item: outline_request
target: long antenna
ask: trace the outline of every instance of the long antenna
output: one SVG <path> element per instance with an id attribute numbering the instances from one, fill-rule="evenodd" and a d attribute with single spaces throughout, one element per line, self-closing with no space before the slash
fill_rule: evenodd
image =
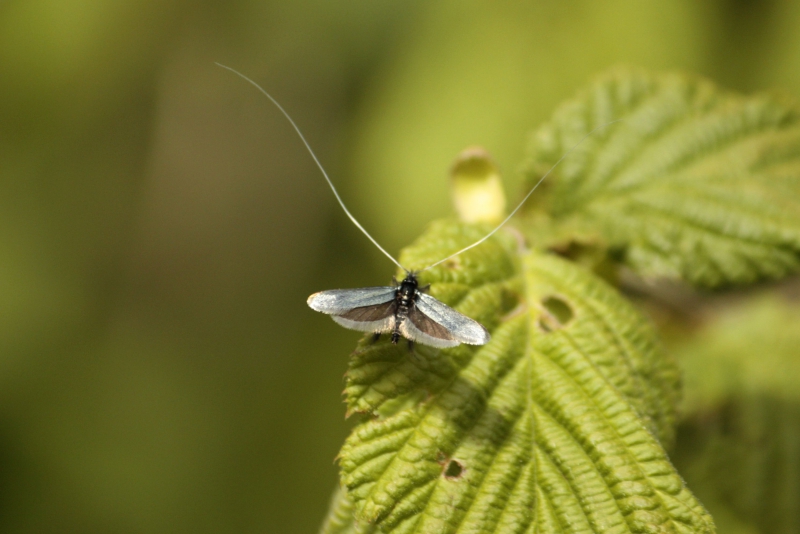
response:
<path id="1" fill-rule="evenodd" d="M 520 210 L 523 205 L 538 187 L 566 157 L 571 153 L 589 137 L 597 131 L 610 125 L 622 121 L 622 119 L 617 119 L 601 125 L 595 128 L 585 135 L 574 145 L 560 157 L 557 161 L 537 182 L 516 207 L 503 221 L 484 237 L 464 248 L 417 272 L 423 272 L 449 260 L 454 257 L 483 243 L 498 231 Z"/>
<path id="2" fill-rule="evenodd" d="M 280 111 L 290 123 L 302 141 L 326 180 L 339 204 L 349 218 L 354 224 L 381 252 L 406 273 L 411 272 L 403 266 L 376 241 L 348 210 L 331 180 L 312 149 L 299 128 L 290 116 L 276 100 L 257 83 L 245 75 L 230 67 L 216 62 L 215 64 L 237 75 L 252 85 L 270 100 Z"/>
<path id="3" fill-rule="evenodd" d="M 235 69 L 219 63 L 214 64 L 237 75 L 252 85 L 273 103 L 289 122 L 304 144 L 332 191 L 339 204 L 348 217 L 354 224 L 384 255 L 405 272 L 410 274 L 412 272 L 403 266 L 376 241 L 348 210 L 331 180 L 301 131 L 289 114 L 284 109 L 270 94 L 254 81 Z M 599 130 L 615 123 L 622 122 L 622 119 L 616 119 L 598 126 L 586 134 L 559 158 L 556 162 L 537 182 L 508 216 L 497 226 L 485 236 L 468 246 L 416 272 L 424 272 L 485 242 L 505 225 L 521 208 L 538 187 L 553 171 L 558 165 L 589 137 Z"/>

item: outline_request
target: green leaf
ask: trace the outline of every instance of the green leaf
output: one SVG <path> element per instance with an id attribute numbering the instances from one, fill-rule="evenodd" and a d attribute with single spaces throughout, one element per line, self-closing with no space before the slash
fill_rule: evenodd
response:
<path id="1" fill-rule="evenodd" d="M 662 351 L 648 322 L 610 286 L 584 269 L 553 255 L 520 251 L 509 233 L 456 257 L 454 261 L 422 273 L 423 283 L 431 283 L 431 294 L 482 322 L 492 333 L 492 341 L 484 347 L 461 346 L 440 351 L 418 346 L 414 351 L 385 342 L 362 343 L 351 359 L 346 391 L 349 410 L 367 414 L 369 418 L 355 428 L 340 453 L 341 476 L 349 501 L 334 508 L 347 517 L 350 505 L 359 525 L 372 524 L 381 532 L 404 533 L 499 532 L 714 532 L 712 521 L 672 467 L 658 439 L 672 440 L 679 377 L 674 363 Z M 440 221 L 401 256 L 403 264 L 418 269 L 483 236 L 486 228 Z"/>
<path id="2" fill-rule="evenodd" d="M 346 490 L 338 487 L 331 501 L 330 509 L 321 529 L 320 534 L 372 534 L 377 532 L 377 527 L 369 523 L 356 521 L 353 511 L 353 502 L 349 499 Z"/>
<path id="3" fill-rule="evenodd" d="M 618 69 L 604 76 L 566 104 L 533 136 L 526 171 L 532 183 L 591 131 L 615 119 L 621 122 L 605 126 L 585 139 L 555 170 L 532 200 L 539 210 L 531 210 L 526 231 L 534 243 L 560 249 L 577 244 L 601 247 L 643 275 L 681 278 L 695 284 L 709 287 L 783 276 L 800 268 L 800 114 L 795 104 L 770 96 L 743 97 L 723 91 L 707 81 L 677 74 L 656 75 L 636 70 Z"/>
<path id="4" fill-rule="evenodd" d="M 753 532 L 784 534 L 800 532 L 800 391 L 798 384 L 800 376 L 800 309 L 775 296 L 767 296 L 725 311 L 697 334 L 679 344 L 675 349 L 685 367 L 687 396 L 686 413 L 676 450 L 676 459 L 683 473 L 717 517 L 729 517 L 754 527 Z"/>

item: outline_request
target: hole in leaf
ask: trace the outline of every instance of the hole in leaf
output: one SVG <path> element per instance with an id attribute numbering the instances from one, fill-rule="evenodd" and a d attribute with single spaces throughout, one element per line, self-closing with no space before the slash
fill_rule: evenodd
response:
<path id="1" fill-rule="evenodd" d="M 461 463 L 456 460 L 450 460 L 447 464 L 444 470 L 444 477 L 451 480 L 460 478 L 464 471 L 464 467 Z"/>
<path id="2" fill-rule="evenodd" d="M 543 331 L 548 332 L 554 331 L 562 328 L 568 324 L 572 319 L 574 314 L 570 305 L 564 299 L 554 296 L 549 296 L 542 300 L 542 313 L 539 319 L 539 326 Z"/>

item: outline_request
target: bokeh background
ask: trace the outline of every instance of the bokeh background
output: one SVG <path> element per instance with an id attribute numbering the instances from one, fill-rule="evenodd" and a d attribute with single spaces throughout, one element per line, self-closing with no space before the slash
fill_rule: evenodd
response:
<path id="1" fill-rule="evenodd" d="M 646 2 L 640 0 L 494 1 L 350 0 L 346 1 L 6 0 L 0 3 L 0 531 L 12 533 L 316 533 L 336 481 L 335 457 L 348 429 L 340 396 L 347 357 L 358 336 L 308 309 L 304 300 L 315 290 L 385 284 L 395 269 L 347 222 L 298 138 L 268 101 L 247 84 L 213 63 L 232 65 L 264 85 L 294 116 L 356 215 L 391 252 L 410 242 L 431 220 L 451 213 L 446 177 L 451 160 L 468 144 L 486 146 L 502 169 L 511 198 L 517 198 L 526 135 L 597 72 L 618 64 L 697 72 L 738 91 L 778 90 L 800 98 L 800 2 L 733 0 Z"/>

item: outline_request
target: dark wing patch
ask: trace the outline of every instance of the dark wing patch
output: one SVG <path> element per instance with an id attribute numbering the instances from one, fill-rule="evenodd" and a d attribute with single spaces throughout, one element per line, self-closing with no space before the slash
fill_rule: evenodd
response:
<path id="1" fill-rule="evenodd" d="M 421 312 L 435 322 L 444 327 L 454 340 L 460 343 L 476 345 L 483 345 L 489 342 L 491 337 L 489 333 L 481 324 L 451 308 L 428 294 L 418 293 L 417 297 L 416 306 Z"/>
<path id="2" fill-rule="evenodd" d="M 384 303 L 359 307 L 347 310 L 340 314 L 332 315 L 332 319 L 339 324 L 349 329 L 366 332 L 381 333 L 393 331 L 396 323 L 395 319 L 396 303 L 393 299 Z"/>
<path id="3" fill-rule="evenodd" d="M 335 314 L 339 317 L 353 321 L 360 322 L 372 322 L 382 320 L 394 314 L 396 309 L 396 301 L 392 300 L 385 303 L 354 308 L 343 313 Z"/>
<path id="4" fill-rule="evenodd" d="M 408 316 L 408 320 L 410 320 L 418 330 L 427 335 L 434 338 L 448 341 L 455 340 L 454 336 L 443 326 L 430 318 L 415 306 L 410 309 Z"/>

